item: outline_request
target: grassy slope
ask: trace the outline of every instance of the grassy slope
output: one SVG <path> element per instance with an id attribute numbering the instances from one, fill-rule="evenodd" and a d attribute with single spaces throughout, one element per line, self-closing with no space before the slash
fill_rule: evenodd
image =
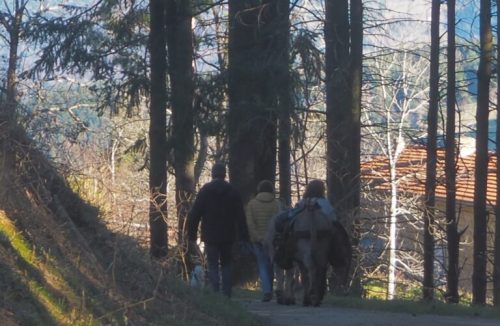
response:
<path id="1" fill-rule="evenodd" d="M 43 157 L 28 146 L 24 146 L 15 154 L 23 159 L 23 164 L 18 164 L 18 171 L 0 171 L 10 176 L 7 184 L 1 184 L 0 195 L 0 324 L 5 325 L 234 325 L 258 325 L 259 323 L 236 303 L 214 294 L 192 290 L 177 280 L 168 268 L 168 263 L 151 261 L 147 252 L 139 247 L 133 239 L 112 233 L 101 224 L 96 209 L 87 205 L 71 192 L 64 181 Z"/>
<path id="2" fill-rule="evenodd" d="M 42 233 L 35 231 L 21 231 L 8 217 L 5 211 L 0 211 L 0 290 L 1 294 L 0 315 L 3 325 L 75 325 L 126 324 L 127 320 L 140 324 L 155 325 L 238 325 L 259 325 L 256 321 L 237 304 L 212 293 L 195 291 L 187 287 L 174 278 L 163 276 L 159 268 L 157 278 L 153 274 L 154 268 L 148 269 L 149 263 L 140 258 L 134 263 L 130 263 L 129 258 L 118 258 L 120 264 L 128 261 L 128 271 L 119 267 L 123 272 L 113 278 L 110 273 L 93 264 L 95 260 L 87 260 L 73 253 L 62 253 L 55 240 L 50 244 L 35 245 L 39 236 L 52 238 L 52 232 L 46 228 Z M 78 242 L 69 241 L 64 244 L 71 252 L 71 246 L 82 247 Z M 140 256 L 138 252 L 132 255 L 136 258 Z M 93 266 L 86 266 L 91 261 Z M 149 282 L 144 280 L 150 278 Z"/>
<path id="3" fill-rule="evenodd" d="M 129 321 L 146 325 L 214 325 L 259 325 L 256 321 L 237 304 L 214 294 L 190 289 L 173 277 L 165 276 L 165 267 L 149 261 L 147 254 L 136 247 L 131 247 L 130 239 L 113 238 L 114 247 L 123 245 L 122 249 L 107 247 L 101 249 L 110 252 L 94 255 L 83 237 L 77 235 L 78 230 L 74 227 L 50 222 L 51 215 L 42 213 L 34 214 L 25 212 L 13 221 L 7 212 L 0 210 L 0 316 L 3 325 L 74 325 L 125 324 Z M 110 258 L 109 264 L 103 264 L 102 257 Z"/>

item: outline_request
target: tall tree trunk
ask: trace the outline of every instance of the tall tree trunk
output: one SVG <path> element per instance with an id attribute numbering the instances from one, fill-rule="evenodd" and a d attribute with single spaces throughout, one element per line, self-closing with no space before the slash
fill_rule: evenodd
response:
<path id="1" fill-rule="evenodd" d="M 391 159 L 389 164 L 390 168 L 391 198 L 390 212 L 389 231 L 389 255 L 388 278 L 387 299 L 392 301 L 395 297 L 396 289 L 396 258 L 397 246 L 398 204 L 398 195 L 397 164 L 396 160 Z"/>
<path id="2" fill-rule="evenodd" d="M 253 27 L 257 24 L 257 11 L 244 11 L 251 6 L 251 1 L 237 0 L 228 1 L 229 8 L 228 79 L 229 110 L 227 115 L 228 121 L 229 156 L 229 172 L 230 180 L 241 193 L 245 204 L 249 199 L 256 189 L 255 166 L 256 150 L 254 140 L 254 129 L 255 121 L 253 117 L 257 109 L 258 101 L 257 91 L 253 75 L 257 46 L 257 42 Z"/>
<path id="3" fill-rule="evenodd" d="M 282 65 L 287 62 L 281 62 L 283 49 L 278 46 L 284 45 L 280 29 L 282 14 L 287 18 L 288 7 L 279 8 L 281 0 L 263 0 L 259 10 L 257 30 L 259 48 L 256 67 L 260 67 L 257 71 L 256 82 L 259 86 L 258 90 L 260 94 L 262 105 L 257 107 L 262 110 L 257 112 L 257 125 L 262 125 L 262 130 L 257 133 L 255 141 L 257 150 L 257 155 L 255 167 L 255 174 L 256 182 L 265 179 L 275 182 L 276 176 L 276 167 L 277 141 L 278 107 L 281 89 L 288 85 L 280 85 L 282 72 Z M 284 8 L 284 12 L 279 11 Z"/>
<path id="4" fill-rule="evenodd" d="M 488 127 L 489 105 L 489 92 L 493 51 L 491 16 L 491 0 L 481 0 L 480 5 L 480 61 L 477 74 L 478 78 L 478 88 L 476 122 L 476 150 L 475 173 L 474 198 L 474 258 L 472 282 L 473 304 L 486 304 L 486 276 L 487 254 L 487 214 L 486 203 L 487 181 L 488 155 Z"/>
<path id="5" fill-rule="evenodd" d="M 497 181 L 496 186 L 495 225 L 494 257 L 493 287 L 493 301 L 495 307 L 500 307 L 500 180 L 500 145 L 499 147 L 500 141 L 500 74 L 497 70 L 497 97 L 496 112 L 497 116 L 496 125 L 496 157 L 497 161 L 496 172 L 496 179 Z M 500 62 L 500 48 L 498 45 L 497 47 L 497 67 Z M 497 30 L 497 44 L 500 44 L 500 31 Z M 497 26 L 500 26 L 500 15 L 497 14 Z M 500 8 L 500 0 L 496 0 L 497 10 Z"/>
<path id="6" fill-rule="evenodd" d="M 430 301 L 434 296 L 434 248 L 435 246 L 433 233 L 434 227 L 435 203 L 436 173 L 436 165 L 437 159 L 436 154 L 437 140 L 437 119 L 439 96 L 439 44 L 440 0 L 432 0 L 431 37 L 431 55 L 430 78 L 430 93 L 428 119 L 427 146 L 426 178 L 425 193 L 424 239 L 424 266 L 423 289 L 423 298 Z"/>
<path id="7" fill-rule="evenodd" d="M 229 35 L 228 90 L 229 100 L 228 123 L 229 153 L 229 172 L 231 181 L 242 194 L 243 201 L 247 202 L 254 193 L 258 182 L 263 179 L 275 180 L 276 160 L 276 125 L 277 121 L 276 94 L 273 83 L 275 49 L 273 45 L 273 36 L 272 23 L 275 18 L 268 6 L 273 2 L 265 1 L 263 7 L 261 1 L 251 0 L 229 0 Z"/>
<path id="8" fill-rule="evenodd" d="M 13 18 L 9 28 L 9 55 L 7 73 L 6 98 L 6 105 L 3 113 L 7 122 L 10 124 L 14 122 L 13 121 L 16 109 L 17 95 L 17 75 L 18 53 L 21 26 L 25 3 L 16 0 L 14 4 L 15 5 Z"/>
<path id="9" fill-rule="evenodd" d="M 19 43 L 21 35 L 21 26 L 27 0 L 17 0 L 13 2 L 14 7 L 12 9 L 13 16 L 11 17 L 10 24 L 8 28 L 9 54 L 7 72 L 6 99 L 5 104 L 0 106 L 0 138 L 0 146 L 1 150 L 0 159 L 1 162 L 0 167 L 0 195 L 4 196 L 4 192 L 10 190 L 10 182 L 11 172 L 15 167 L 15 155 L 12 150 L 13 131 L 16 122 L 15 118 L 17 103 L 17 76 L 18 54 Z"/>
<path id="10" fill-rule="evenodd" d="M 351 233 L 351 237 L 354 248 L 358 248 L 359 238 L 359 214 L 361 186 L 360 177 L 361 137 L 361 121 L 362 97 L 363 37 L 363 4 L 362 0 L 351 0 L 350 12 L 351 14 L 351 63 L 350 68 L 352 96 L 351 111 L 352 117 L 351 140 L 350 153 L 351 181 L 349 185 L 350 191 L 349 195 L 351 198 L 351 217 L 353 224 L 353 229 Z M 360 269 L 354 267 L 358 264 L 352 264 L 354 271 L 358 271 L 353 275 L 352 290 L 361 293 L 361 280 Z M 353 261 L 356 262 L 360 259 L 357 256 L 357 251 L 354 251 Z"/>
<path id="11" fill-rule="evenodd" d="M 363 30 L 363 9 L 362 0 L 351 0 L 351 55 L 350 74 L 352 99 L 351 106 L 352 121 L 350 154 L 351 180 L 349 187 L 351 190 L 350 196 L 352 199 L 352 208 L 359 208 L 360 198 L 360 157 L 361 152 L 360 148 L 361 142 L 361 120 L 362 79 L 362 62 Z"/>
<path id="12" fill-rule="evenodd" d="M 195 163 L 194 152 L 194 109 L 193 104 L 194 90 L 193 67 L 193 50 L 191 1 L 167 0 L 166 23 L 168 57 L 169 63 L 168 67 L 171 87 L 172 121 L 172 141 L 174 152 L 174 163 L 176 191 L 176 200 L 178 223 L 178 245 L 188 249 L 185 223 L 194 193 L 195 184 L 194 167 Z M 191 269 L 191 263 L 188 258 L 184 263 L 185 278 Z M 185 259 L 190 256 L 182 255 Z"/>
<path id="13" fill-rule="evenodd" d="M 447 288 L 446 301 L 453 303 L 458 303 L 459 299 L 458 289 L 459 275 L 459 238 L 457 226 L 456 207 L 456 157 L 455 134 L 455 121 L 456 89 L 455 82 L 456 78 L 455 69 L 456 48 L 455 41 L 455 0 L 448 0 L 447 4 L 448 8 L 447 21 L 448 40 L 447 51 L 447 109 L 446 132 L 445 175 L 446 173 L 446 222 L 448 259 L 447 278 Z"/>
<path id="14" fill-rule="evenodd" d="M 276 90 L 277 98 L 278 120 L 278 147 L 279 183 L 279 195 L 284 205 L 288 207 L 291 206 L 291 148 L 290 144 L 291 134 L 291 112 L 292 106 L 291 101 L 290 78 L 290 59 L 289 54 L 290 44 L 290 13 L 288 0 L 277 0 L 275 9 L 277 24 L 276 28 L 275 47 L 277 52 L 276 57 L 276 68 L 275 85 L 279 88 Z"/>
<path id="15" fill-rule="evenodd" d="M 279 94 L 277 87 L 285 87 L 275 84 L 281 69 L 276 61 L 281 57 L 281 49 L 277 50 L 275 42 L 280 42 L 277 0 L 229 0 L 228 86 L 229 106 L 228 114 L 229 168 L 230 181 L 240 192 L 245 204 L 255 193 L 257 184 L 260 180 L 267 179 L 274 183 L 276 176 L 277 120 L 278 111 L 277 106 Z M 237 282 L 253 279 L 258 275 L 251 267 L 253 262 L 245 261 L 245 257 L 239 257 L 237 267 L 234 274 Z"/>
<path id="16" fill-rule="evenodd" d="M 352 107 L 350 73 L 349 47 L 350 43 L 349 36 L 349 8 L 347 0 L 325 0 L 325 19 L 324 32 L 325 36 L 326 86 L 327 144 L 327 176 L 328 198 L 336 208 L 342 222 L 347 222 L 350 205 L 348 196 L 350 180 L 350 156 L 352 117 L 351 111 Z"/>
<path id="17" fill-rule="evenodd" d="M 168 238 L 166 216 L 167 218 L 166 185 L 167 187 L 166 158 L 166 101 L 167 97 L 166 90 L 166 81 L 167 61 L 165 32 L 165 3 L 161 0 L 150 0 L 150 34 L 149 36 L 151 60 L 150 64 L 151 76 L 150 126 L 149 130 L 150 146 L 150 168 L 149 183 L 151 198 L 151 202 L 149 215 L 150 223 L 150 252 L 153 257 L 158 258 L 166 256 L 168 252 Z"/>

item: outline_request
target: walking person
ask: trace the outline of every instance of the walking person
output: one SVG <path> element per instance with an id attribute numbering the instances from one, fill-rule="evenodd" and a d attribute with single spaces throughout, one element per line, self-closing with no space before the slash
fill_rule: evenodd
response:
<path id="1" fill-rule="evenodd" d="M 326 198 L 325 193 L 325 186 L 324 182 L 318 179 L 313 179 L 315 180 L 310 181 L 306 187 L 303 197 L 296 205 L 296 208 L 303 208 L 307 202 L 305 201 L 314 202 L 319 206 L 321 210 L 332 222 L 336 222 L 337 218 L 335 210 L 331 204 Z"/>
<path id="2" fill-rule="evenodd" d="M 262 301 L 267 302 L 272 299 L 273 281 L 273 269 L 268 254 L 263 245 L 264 240 L 267 232 L 269 223 L 272 217 L 277 214 L 280 210 L 281 205 L 279 200 L 275 197 L 275 193 L 273 183 L 268 180 L 263 180 L 258 184 L 256 197 L 249 201 L 246 210 L 247 224 L 254 254 L 257 261 L 260 279 L 261 287 L 263 294 Z"/>
<path id="3" fill-rule="evenodd" d="M 212 169 L 212 180 L 201 188 L 196 198 L 192 208 L 188 216 L 188 236 L 190 241 L 197 241 L 198 227 L 201 221 L 201 240 L 205 245 L 205 250 L 208 266 L 208 277 L 214 291 L 219 293 L 220 287 L 220 276 L 222 276 L 222 292 L 226 297 L 231 297 L 232 287 L 231 273 L 232 249 L 234 243 L 237 239 L 237 234 L 239 234 L 238 240 L 243 241 L 248 241 L 248 230 L 246 225 L 244 209 L 241 197 L 238 191 L 229 183 L 225 181 L 226 171 L 224 164 L 220 163 L 215 163 Z"/>

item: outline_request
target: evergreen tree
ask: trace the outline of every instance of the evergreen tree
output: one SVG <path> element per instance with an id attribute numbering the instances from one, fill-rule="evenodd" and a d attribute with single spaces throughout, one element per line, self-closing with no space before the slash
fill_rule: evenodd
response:
<path id="1" fill-rule="evenodd" d="M 350 69 L 349 5 L 347 0 L 326 0 L 325 5 L 325 23 L 324 27 L 325 47 L 326 98 L 327 130 L 327 176 L 328 198 L 336 208 L 342 222 L 346 222 L 351 206 L 349 202 L 350 181 L 350 154 L 352 122 L 352 95 Z"/>
<path id="2" fill-rule="evenodd" d="M 448 257 L 447 280 L 447 288 L 446 301 L 454 303 L 458 303 L 459 299 L 458 289 L 459 275 L 459 240 L 458 227 L 456 215 L 456 152 L 455 139 L 456 135 L 455 130 L 456 84 L 456 64 L 455 25 L 455 0 L 448 0 L 447 5 L 448 12 L 447 27 L 448 35 L 447 58 L 447 97 L 446 142 L 445 163 L 446 185 L 446 226 Z"/>
<path id="3" fill-rule="evenodd" d="M 435 245 L 434 241 L 435 205 L 436 173 L 437 155 L 437 121 L 439 101 L 439 46 L 440 0 L 432 0 L 432 7 L 431 30 L 431 59 L 429 90 L 429 110 L 427 118 L 427 149 L 425 196 L 424 233 L 424 267 L 423 290 L 423 296 L 425 300 L 432 300 L 434 296 L 434 249 Z"/>
<path id="4" fill-rule="evenodd" d="M 473 304 L 486 304 L 486 290 L 487 278 L 486 274 L 487 258 L 487 219 L 488 215 L 486 207 L 488 156 L 488 130 L 489 108 L 489 91 L 492 68 L 493 44 L 492 36 L 491 15 L 491 0 L 481 0 L 480 5 L 480 61 L 477 73 L 478 83 L 477 108 L 476 115 L 476 149 L 475 172 L 474 195 L 474 260 L 472 280 Z"/>
<path id="5" fill-rule="evenodd" d="M 176 202 L 178 221 L 178 238 L 179 244 L 186 248 L 188 242 L 185 222 L 190 209 L 190 204 L 193 198 L 195 185 L 194 174 L 194 109 L 193 105 L 194 91 L 193 62 L 193 33 L 191 23 L 192 19 L 191 8 L 191 1 L 185 1 L 167 0 L 167 7 L 166 25 L 170 83 L 171 87 L 172 121 L 172 141 L 174 156 L 174 162 L 176 189 Z M 189 259 L 186 263 L 187 270 L 184 276 L 188 276 L 187 271 L 191 270 L 191 264 Z"/>
<path id="6" fill-rule="evenodd" d="M 278 45 L 283 43 L 280 39 L 280 17 L 288 11 L 281 12 L 277 9 L 280 4 L 277 0 L 232 0 L 228 3 L 229 11 L 228 93 L 229 97 L 228 126 L 229 154 L 229 173 L 231 181 L 240 191 L 245 203 L 254 194 L 257 183 L 265 178 L 274 182 L 276 173 L 276 152 L 278 104 L 280 91 L 276 87 L 288 87 L 278 84 L 283 56 L 279 54 L 283 49 L 277 49 Z"/>
<path id="7" fill-rule="evenodd" d="M 167 87 L 166 83 L 167 63 L 165 28 L 166 10 L 165 2 L 162 0 L 150 0 L 150 36 L 149 36 L 151 59 L 151 81 L 150 124 L 149 134 L 150 142 L 150 168 L 149 183 L 151 198 L 151 204 L 149 216 L 150 222 L 150 250 L 152 257 L 159 258 L 166 256 L 168 252 L 168 238 L 166 218 L 167 211 L 166 192 L 167 187 L 166 126 L 166 113 Z"/>
<path id="8" fill-rule="evenodd" d="M 496 179 L 497 181 L 496 186 L 495 225 L 494 256 L 493 285 L 493 302 L 496 307 L 500 307 L 500 182 L 497 180 L 500 180 L 500 146 L 497 145 L 500 144 L 500 73 L 497 72 L 497 96 L 496 111 L 497 115 L 496 124 L 496 158 L 497 162 L 496 173 Z M 497 45 L 497 54 L 496 52 L 497 66 L 500 61 L 500 47 Z M 497 29 L 497 44 L 500 44 L 500 33 Z M 497 26 L 500 26 L 500 15 L 497 14 Z M 497 9 L 500 8 L 500 0 L 496 0 Z"/>

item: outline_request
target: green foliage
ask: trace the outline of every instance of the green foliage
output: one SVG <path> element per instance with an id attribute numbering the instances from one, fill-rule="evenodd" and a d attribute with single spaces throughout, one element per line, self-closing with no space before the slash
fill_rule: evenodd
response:
<path id="1" fill-rule="evenodd" d="M 295 31 L 291 40 L 291 49 L 290 58 L 295 67 L 300 69 L 300 78 L 303 78 L 308 85 L 306 86 L 319 85 L 321 82 L 321 77 L 324 67 L 323 54 L 318 46 L 321 35 L 306 29 L 300 29 Z M 295 75 L 297 72 L 295 69 L 290 72 Z"/>
<path id="2" fill-rule="evenodd" d="M 226 80 L 222 74 L 214 73 L 208 74 L 200 74 L 196 76 L 196 88 L 195 99 L 197 116 L 195 118 L 195 125 L 204 133 L 210 136 L 215 135 L 221 135 L 225 134 L 225 116 L 224 103 L 226 99 Z"/>
<path id="3" fill-rule="evenodd" d="M 103 1 L 90 6 L 60 6 L 64 10 L 57 15 L 43 11 L 36 14 L 31 20 L 26 34 L 31 44 L 41 49 L 39 57 L 33 69 L 29 71 L 29 76 L 33 77 L 38 76 L 52 77 L 58 74 L 73 74 L 88 77 L 101 82 L 100 87 L 94 86 L 93 90 L 98 93 L 101 100 L 99 109 L 102 113 L 107 108 L 113 113 L 117 113 L 121 107 L 126 108 L 127 114 L 131 115 L 149 89 L 148 64 L 145 55 L 147 47 L 148 23 L 148 9 L 146 1 L 136 1 L 131 5 L 124 1 Z"/>

